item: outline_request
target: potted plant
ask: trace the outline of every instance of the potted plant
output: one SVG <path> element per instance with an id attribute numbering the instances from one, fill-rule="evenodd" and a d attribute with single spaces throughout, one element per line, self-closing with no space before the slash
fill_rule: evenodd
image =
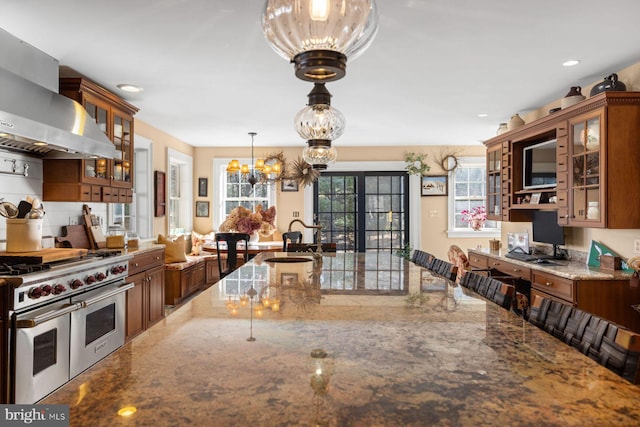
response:
<path id="1" fill-rule="evenodd" d="M 462 221 L 469 222 L 470 227 L 475 231 L 481 230 L 485 223 L 487 218 L 485 206 L 478 206 L 468 210 L 466 209 L 461 211 Z"/>

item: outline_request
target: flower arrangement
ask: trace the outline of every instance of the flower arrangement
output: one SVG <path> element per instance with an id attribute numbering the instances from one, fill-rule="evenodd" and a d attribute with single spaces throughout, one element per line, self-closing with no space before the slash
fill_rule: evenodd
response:
<path id="1" fill-rule="evenodd" d="M 242 206 L 239 206 L 233 209 L 219 228 L 220 232 L 238 231 L 236 232 L 251 234 L 256 230 L 262 237 L 270 236 L 276 229 L 274 224 L 275 220 L 276 210 L 274 206 L 264 210 L 262 205 L 257 205 L 255 212 Z"/>
<path id="2" fill-rule="evenodd" d="M 487 217 L 486 210 L 484 206 L 478 206 L 468 210 L 466 209 L 461 211 L 462 220 L 470 223 L 472 229 L 476 231 L 480 230 L 486 221 Z"/>

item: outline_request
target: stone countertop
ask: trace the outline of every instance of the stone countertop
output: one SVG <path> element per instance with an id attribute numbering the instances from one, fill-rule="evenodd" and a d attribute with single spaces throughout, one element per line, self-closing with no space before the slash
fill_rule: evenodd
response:
<path id="1" fill-rule="evenodd" d="M 519 260 L 510 258 L 504 256 L 506 252 L 502 250 L 496 251 L 492 251 L 486 248 L 481 249 L 468 249 L 468 253 L 477 253 L 488 257 L 515 264 L 540 271 L 549 273 L 572 280 L 630 280 L 631 273 L 620 270 L 612 271 L 590 266 L 583 262 L 578 262 L 567 260 L 549 260 L 549 264 L 544 264 Z"/>
<path id="2" fill-rule="evenodd" d="M 322 265 L 309 261 L 275 263 L 264 261 L 250 262 L 204 292 L 39 403 L 46 404 L 70 404 L 70 426 L 185 426 L 319 426 L 459 426 L 528 425 L 563 426 L 605 425 L 634 426 L 640 425 L 640 389 L 553 337 L 493 303 L 471 295 L 415 265 L 389 254 L 337 254 L 323 258 Z M 279 298 L 280 311 L 266 309 L 263 318 L 252 318 L 250 306 L 240 307 L 235 317 L 229 311 L 243 285 L 255 288 L 261 297 Z M 314 348 L 326 351 L 328 358 L 311 358 Z M 117 415 L 124 408 L 136 411 L 128 417 Z"/>

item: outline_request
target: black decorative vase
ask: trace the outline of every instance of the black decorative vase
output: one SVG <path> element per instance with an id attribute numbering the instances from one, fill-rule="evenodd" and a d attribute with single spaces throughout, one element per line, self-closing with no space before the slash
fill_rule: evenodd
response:
<path id="1" fill-rule="evenodd" d="M 626 91 L 626 85 L 622 82 L 618 80 L 618 76 L 614 73 L 604 78 L 603 82 L 596 85 L 592 88 L 590 92 L 590 96 L 592 96 L 602 92 L 609 91 Z"/>

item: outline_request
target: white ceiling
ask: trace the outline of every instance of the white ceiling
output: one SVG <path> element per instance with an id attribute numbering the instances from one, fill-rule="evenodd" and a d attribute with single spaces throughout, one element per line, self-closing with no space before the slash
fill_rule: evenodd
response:
<path id="1" fill-rule="evenodd" d="M 326 85 L 333 95 L 332 104 L 347 117 L 346 131 L 334 146 L 411 145 L 473 145 L 494 135 L 499 122 L 507 121 L 513 113 L 531 111 L 565 95 L 571 86 L 585 86 L 640 60 L 640 0 L 532 0 L 528 2 L 501 0 L 377 0 L 380 28 L 370 48 L 348 66 L 345 79 Z M 1 0 L 0 27 L 117 93 L 141 109 L 136 117 L 194 146 L 249 146 L 248 131 L 257 131 L 256 146 L 301 146 L 305 145 L 293 128 L 293 117 L 306 103 L 312 84 L 295 79 L 293 66 L 273 52 L 262 35 L 260 16 L 265 2 L 254 0 Z M 145 88 L 141 94 L 128 96 L 115 87 L 120 83 L 133 83 Z M 568 68 L 560 66 L 567 59 L 580 59 L 580 65 Z"/>

